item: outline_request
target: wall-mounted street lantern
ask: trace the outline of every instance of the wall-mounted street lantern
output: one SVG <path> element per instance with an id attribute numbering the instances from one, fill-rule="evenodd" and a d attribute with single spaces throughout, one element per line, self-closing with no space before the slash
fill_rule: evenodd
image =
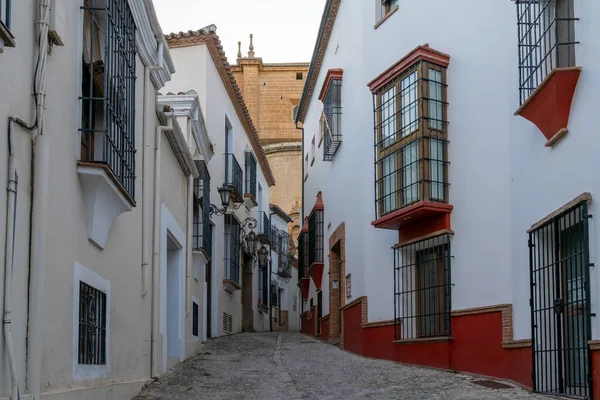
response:
<path id="1" fill-rule="evenodd" d="M 216 205 L 212 204 L 209 205 L 209 215 L 224 215 L 229 207 L 232 198 L 232 194 L 234 190 L 233 186 L 228 184 L 223 184 L 223 186 L 217 189 L 221 198 L 222 208 L 218 208 Z M 232 207 L 235 209 L 239 209 L 244 201 L 234 200 Z"/>
<path id="2" fill-rule="evenodd" d="M 252 217 L 248 217 L 244 221 L 241 228 L 242 232 L 242 240 L 248 253 L 252 256 L 253 261 L 258 261 L 259 265 L 266 266 L 268 262 L 270 253 L 270 240 L 263 234 L 258 234 L 254 231 L 258 225 L 258 223 L 256 219 Z"/>

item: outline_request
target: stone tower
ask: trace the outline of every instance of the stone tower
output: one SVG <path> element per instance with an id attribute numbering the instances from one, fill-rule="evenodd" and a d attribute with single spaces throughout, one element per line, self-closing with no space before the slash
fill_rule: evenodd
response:
<path id="1" fill-rule="evenodd" d="M 238 42 L 237 64 L 231 67 L 259 135 L 276 180 L 276 186 L 270 190 L 270 203 L 277 205 L 292 217 L 294 221 L 289 226 L 289 232 L 295 240 L 300 230 L 300 214 L 302 183 L 301 171 L 302 167 L 302 131 L 296 128 L 294 122 L 310 63 L 264 63 L 261 57 L 255 57 L 253 37 L 251 34 L 247 57 L 242 57 L 241 42 Z"/>

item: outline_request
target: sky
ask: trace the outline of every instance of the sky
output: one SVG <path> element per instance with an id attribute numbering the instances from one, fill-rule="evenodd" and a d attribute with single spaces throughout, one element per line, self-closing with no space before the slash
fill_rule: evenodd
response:
<path id="1" fill-rule="evenodd" d="M 283 62 L 310 62 L 324 6 L 326 0 L 153 0 L 164 34 L 181 31 L 196 30 L 214 23 L 230 64 L 235 64 L 238 48 L 237 42 L 242 41 L 242 55 L 247 56 L 250 34 L 254 34 L 254 49 L 256 57 L 262 57 L 264 63 Z"/>

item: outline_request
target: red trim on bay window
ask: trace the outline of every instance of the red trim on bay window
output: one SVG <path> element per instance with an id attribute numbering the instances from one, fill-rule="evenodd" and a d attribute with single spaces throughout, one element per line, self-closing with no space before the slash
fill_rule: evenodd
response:
<path id="1" fill-rule="evenodd" d="M 371 92 L 375 93 L 393 79 L 403 73 L 404 71 L 417 62 L 423 60 L 445 67 L 449 65 L 450 56 L 446 54 L 433 49 L 426 44 L 417 47 L 377 77 L 367 84 Z"/>

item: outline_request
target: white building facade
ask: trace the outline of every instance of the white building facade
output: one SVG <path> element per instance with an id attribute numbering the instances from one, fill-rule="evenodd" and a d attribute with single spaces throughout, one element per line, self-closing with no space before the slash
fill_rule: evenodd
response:
<path id="1" fill-rule="evenodd" d="M 248 248 L 246 238 L 251 230 L 257 235 L 265 237 L 270 229 L 269 214 L 269 188 L 276 183 L 253 124 L 231 71 L 216 32 L 216 27 L 212 25 L 197 31 L 166 35 L 173 59 L 178 66 L 178 74 L 166 85 L 166 90 L 175 93 L 192 90 L 196 91 L 204 113 L 206 128 L 211 138 L 214 154 L 213 159 L 206 164 L 205 176 L 210 178 L 209 190 L 201 195 L 202 211 L 200 222 L 211 235 L 211 249 L 205 244 L 195 247 L 203 254 L 200 259 L 206 278 L 205 302 L 206 336 L 211 337 L 244 331 L 269 331 L 268 305 L 259 304 L 258 290 L 259 285 L 258 254 Z M 232 188 L 226 194 L 231 197 L 224 208 L 221 195 L 224 187 Z"/>
<path id="2" fill-rule="evenodd" d="M 600 328 L 593 316 L 597 307 L 600 278 L 592 267 L 599 242 L 593 199 L 599 184 L 593 175 L 594 152 L 600 145 L 595 131 L 592 106 L 595 86 L 600 84 L 594 61 L 598 57 L 596 24 L 590 23 L 600 8 L 588 2 L 561 0 L 489 2 L 463 1 L 460 5 L 444 6 L 435 1 L 376 0 L 361 2 L 329 0 L 326 5 L 297 120 L 303 124 L 304 227 L 299 239 L 299 283 L 303 298 L 302 330 L 363 355 L 511 379 L 543 392 L 590 397 L 596 389 L 592 379 L 598 369 L 596 340 L 600 338 Z"/>

